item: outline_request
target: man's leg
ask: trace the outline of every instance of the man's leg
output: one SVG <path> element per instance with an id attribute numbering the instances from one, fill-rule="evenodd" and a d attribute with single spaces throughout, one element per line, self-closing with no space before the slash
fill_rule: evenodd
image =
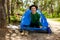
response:
<path id="1" fill-rule="evenodd" d="M 36 28 L 40 28 L 39 25 L 38 21 L 37 23 L 36 21 L 35 26 Z"/>
<path id="2" fill-rule="evenodd" d="M 32 23 L 30 23 L 30 27 L 34 27 L 34 24 Z"/>

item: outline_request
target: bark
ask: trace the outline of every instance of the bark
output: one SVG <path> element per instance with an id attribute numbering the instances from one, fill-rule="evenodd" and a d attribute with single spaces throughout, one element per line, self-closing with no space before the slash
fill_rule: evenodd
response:
<path id="1" fill-rule="evenodd" d="M 5 28 L 6 26 L 6 16 L 5 5 L 4 6 L 5 0 L 0 0 L 0 28 Z"/>
<path id="2" fill-rule="evenodd" d="M 10 22 L 10 2 L 11 1 L 7 0 L 7 7 L 8 19 L 8 25 Z"/>
<path id="3" fill-rule="evenodd" d="M 6 14 L 5 3 L 6 0 L 0 0 L 0 40 L 5 40 L 5 36 L 7 31 L 8 31 L 6 27 L 7 25 L 6 18 Z"/>

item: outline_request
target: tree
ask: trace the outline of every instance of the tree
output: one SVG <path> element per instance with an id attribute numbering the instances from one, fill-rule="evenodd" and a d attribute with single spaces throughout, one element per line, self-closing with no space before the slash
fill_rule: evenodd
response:
<path id="1" fill-rule="evenodd" d="M 5 36 L 7 31 L 8 31 L 6 27 L 7 25 L 6 17 L 6 13 L 5 4 L 6 0 L 0 0 L 0 38 L 1 36 L 0 40 L 5 40 Z M 3 37 L 3 38 L 2 39 L 2 37 Z"/>
<path id="2" fill-rule="evenodd" d="M 56 1 L 58 2 L 57 11 L 57 17 L 59 17 L 60 11 L 60 0 Z"/>
<path id="3" fill-rule="evenodd" d="M 8 23 L 10 23 L 10 0 L 7 0 L 7 9 L 8 19 Z"/>
<path id="4" fill-rule="evenodd" d="M 6 11 L 5 7 L 4 2 L 5 4 L 5 0 L 0 0 L 0 28 L 5 28 L 6 26 L 6 12 L 5 9 Z"/>

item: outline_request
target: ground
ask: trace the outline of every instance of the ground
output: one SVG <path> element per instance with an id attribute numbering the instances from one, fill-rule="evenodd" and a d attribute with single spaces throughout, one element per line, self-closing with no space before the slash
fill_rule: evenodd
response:
<path id="1" fill-rule="evenodd" d="M 48 22 L 53 33 L 52 34 L 46 34 L 46 33 L 29 33 L 29 35 L 26 36 L 21 36 L 19 31 L 18 31 L 18 26 L 17 29 L 15 30 L 16 26 L 13 27 L 14 29 L 12 30 L 12 28 L 11 28 L 11 30 L 9 28 L 10 32 L 8 32 L 6 33 L 5 37 L 2 36 L 0 37 L 0 40 L 60 40 L 60 34 L 59 33 L 60 33 L 60 22 L 53 21 L 52 19 L 47 19 Z M 4 32 L 2 34 L 0 33 L 2 35 L 4 34 Z M 13 26 L 11 25 L 11 27 Z M 19 25 L 18 25 L 19 26 Z M 15 28 L 14 27 L 15 27 Z M 2 32 L 2 31 L 1 31 Z"/>

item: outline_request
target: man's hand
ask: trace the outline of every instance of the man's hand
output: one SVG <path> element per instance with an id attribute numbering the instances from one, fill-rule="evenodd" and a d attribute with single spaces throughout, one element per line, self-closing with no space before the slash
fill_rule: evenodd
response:
<path id="1" fill-rule="evenodd" d="M 41 28 L 42 28 L 42 26 L 38 26 Z"/>

